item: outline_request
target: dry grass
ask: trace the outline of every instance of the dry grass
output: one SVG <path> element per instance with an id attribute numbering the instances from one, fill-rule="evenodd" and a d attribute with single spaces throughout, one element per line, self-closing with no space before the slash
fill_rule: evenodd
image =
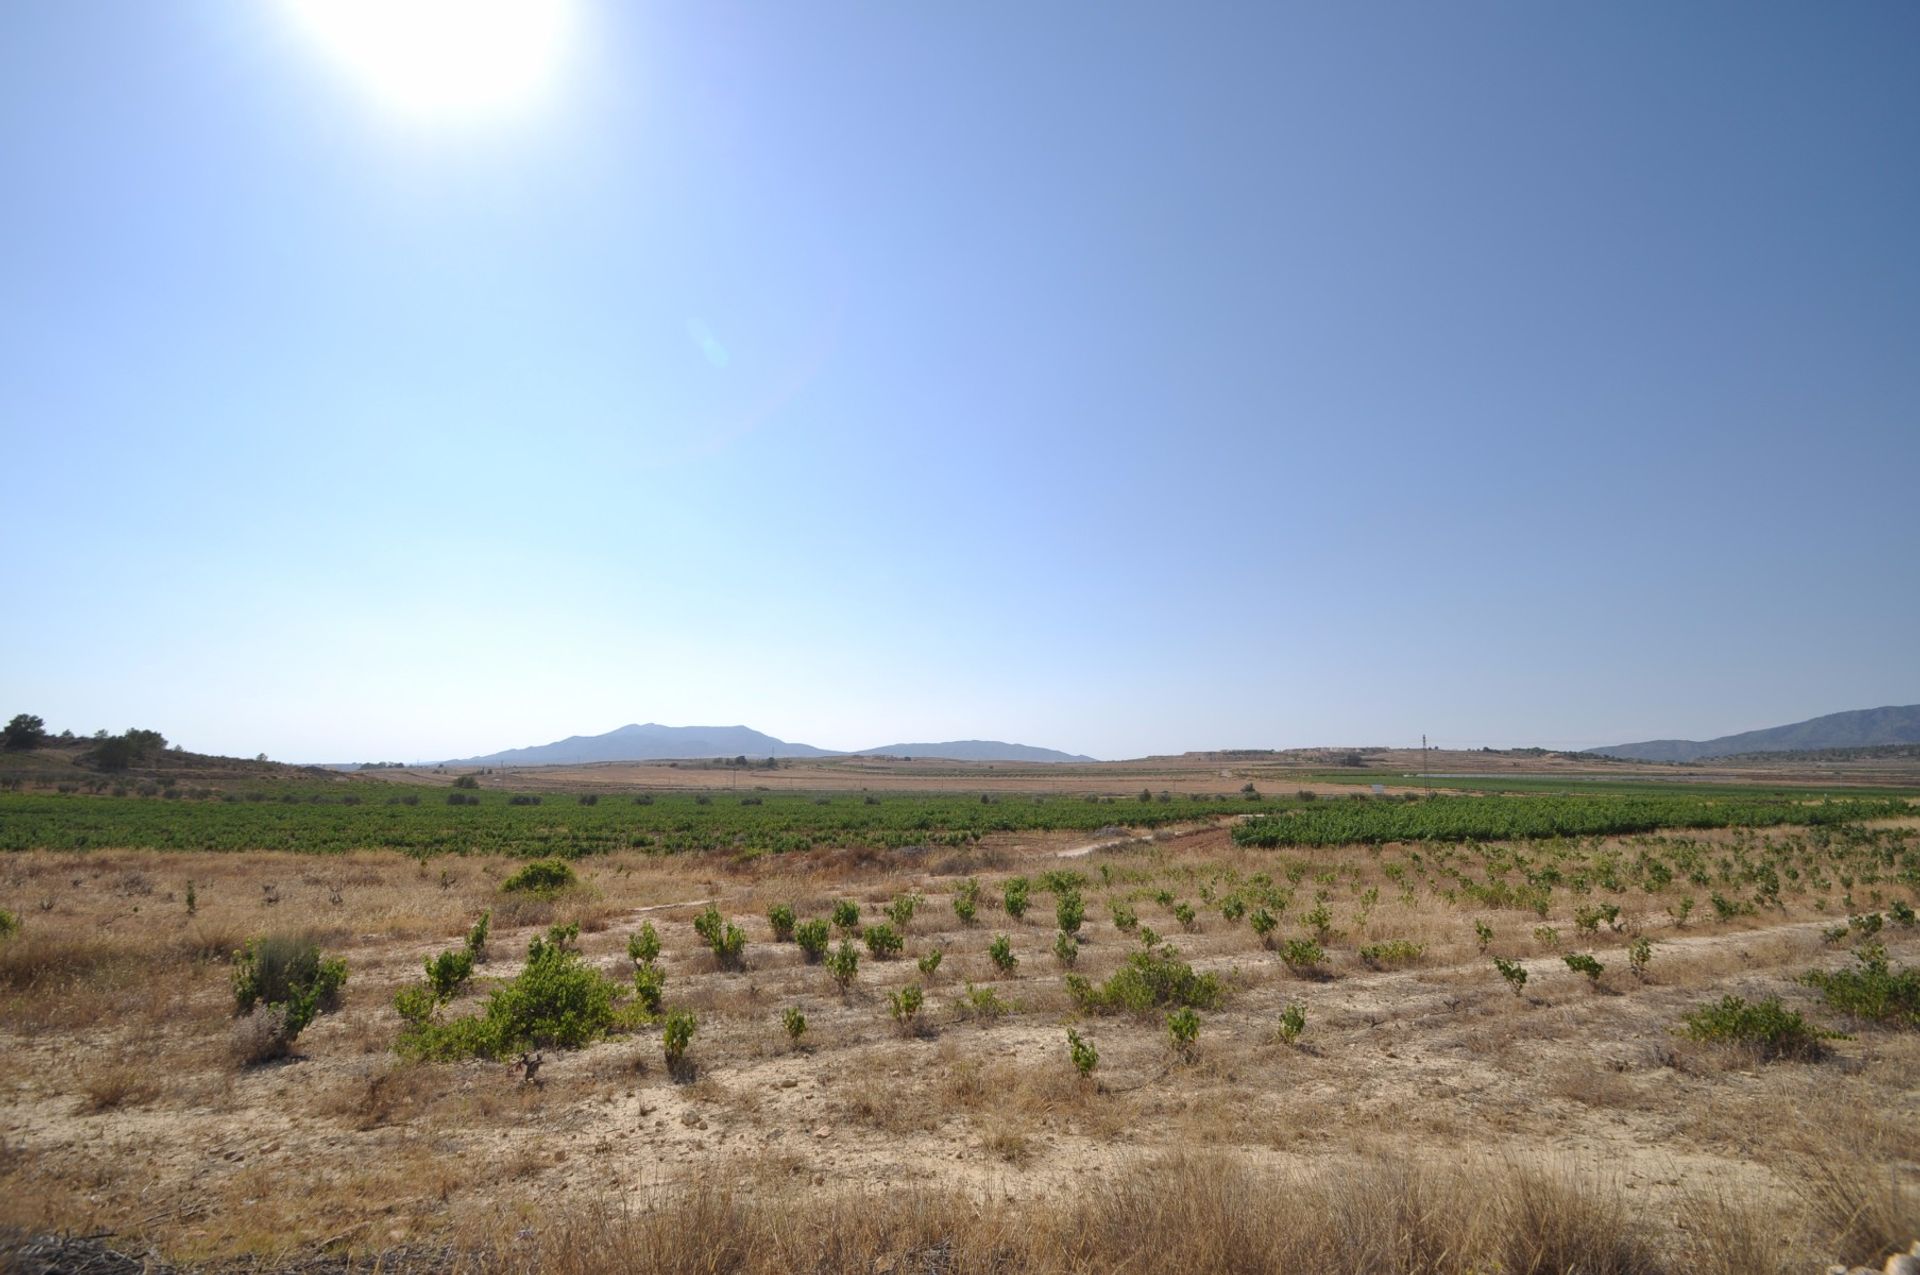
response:
<path id="1" fill-rule="evenodd" d="M 326 1240 L 365 1254 L 419 1242 L 461 1245 L 470 1270 L 1095 1270 L 1750 1271 L 1808 1267 L 1912 1242 L 1920 1035 L 1864 1031 L 1820 1064 L 1768 1064 L 1696 1050 L 1671 1035 L 1681 1014 L 1718 995 L 1779 996 L 1815 1017 L 1819 1001 L 1792 979 L 1821 955 L 1820 916 L 1799 899 L 1783 914 L 1660 928 L 1650 981 L 1625 975 L 1625 933 L 1581 937 L 1560 913 L 1561 950 L 1594 950 L 1610 969 L 1601 995 L 1531 936 L 1538 916 L 1471 908 L 1423 885 L 1405 899 L 1383 870 L 1399 850 L 1251 853 L 1209 833 L 1070 861 L 1087 879 L 1079 974 L 1105 979 L 1138 944 L 1110 921 L 1116 898 L 1232 991 L 1203 1021 L 1196 1060 L 1175 1064 L 1161 1014 L 1076 1017 L 1051 955 L 1053 897 L 1038 889 L 1024 923 L 999 908 L 1002 876 L 1062 866 L 1047 853 L 997 844 L 948 852 L 582 861 L 583 888 L 524 911 L 496 889 L 506 864 L 480 859 L 422 865 L 390 856 L 17 855 L 0 868 L 0 904 L 22 914 L 26 932 L 0 946 L 0 1042 L 19 1082 L 0 1098 L 0 1224 L 110 1229 L 181 1255 L 221 1259 L 306 1251 Z M 666 1076 L 657 1026 L 573 1054 L 551 1051 L 537 1087 L 495 1063 L 399 1065 L 392 995 L 493 907 L 492 957 L 450 1012 L 471 1012 L 547 923 L 580 919 L 587 962 L 626 978 L 625 938 L 646 918 L 660 930 L 667 1005 L 698 1012 L 693 1084 Z M 311 1024 L 286 1063 L 234 1071 L 222 1052 L 233 1023 L 227 956 L 248 939 L 299 922 L 350 966 L 344 1006 Z M 864 959 L 850 994 L 769 934 L 766 906 L 790 901 L 803 918 L 854 897 L 866 916 L 909 889 L 926 896 L 900 961 Z M 1327 981 L 1303 981 L 1216 904 L 1236 880 L 1301 871 L 1280 937 L 1298 937 L 1316 889 L 1328 890 L 1335 929 Z M 745 972 L 717 970 L 690 925 L 708 897 L 749 934 Z M 1509 994 L 1473 938 L 1480 916 L 1532 974 L 1524 998 Z M 887 992 L 922 981 L 929 1037 L 900 1036 L 888 1013 Z M 1413 968 L 1367 969 L 1358 945 L 1400 939 L 1426 945 Z M 980 875 L 984 907 L 972 928 L 953 916 L 954 872 Z M 1014 1009 L 999 1019 L 963 1015 L 964 980 L 992 986 Z M 1063 1031 L 1071 1022 L 1101 1053 L 1091 1082 L 1071 1071 Z M 1273 1041 L 1280 1009 L 1305 1004 L 1307 1033 L 1293 1049 Z M 1022 959 L 1012 977 L 993 971 L 984 948 L 1004 931 Z M 1152 896 L 1162 887 L 1202 909 L 1191 934 Z M 803 1049 L 790 1049 L 779 1021 L 789 1005 L 810 1019 Z M 1920 934 L 1887 932 L 1897 961 L 1920 957 Z M 912 960 L 935 947 L 948 953 L 937 977 L 922 980 Z M 180 894 L 194 879 L 200 911 L 188 918 Z M 1381 891 L 1363 925 L 1360 898 Z"/>

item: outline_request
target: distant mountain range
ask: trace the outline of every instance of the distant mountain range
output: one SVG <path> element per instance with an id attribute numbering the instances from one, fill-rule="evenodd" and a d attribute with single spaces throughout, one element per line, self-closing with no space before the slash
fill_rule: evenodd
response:
<path id="1" fill-rule="evenodd" d="M 596 762 L 749 757 L 801 758 L 876 754 L 972 761 L 1047 762 L 1092 762 L 1094 758 L 1021 744 L 976 740 L 886 745 L 849 754 L 781 740 L 745 726 L 700 726 L 678 727 L 649 723 L 633 724 L 596 736 L 575 736 L 544 745 L 519 748 L 447 763 L 465 765 L 558 765 Z"/>
<path id="2" fill-rule="evenodd" d="M 1920 743 L 1920 704 L 1839 712 L 1783 726 L 1740 733 L 1706 741 L 1658 740 L 1591 749 L 1592 753 L 1623 759 L 1657 762 L 1688 762 L 1747 754 Z"/>

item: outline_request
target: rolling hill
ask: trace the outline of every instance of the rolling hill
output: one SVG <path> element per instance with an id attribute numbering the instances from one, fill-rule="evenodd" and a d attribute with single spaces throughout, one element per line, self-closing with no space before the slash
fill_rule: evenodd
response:
<path id="1" fill-rule="evenodd" d="M 679 727 L 650 723 L 628 725 L 600 735 L 571 737 L 548 744 L 506 750 L 445 763 L 460 765 L 557 765 L 599 762 L 746 757 L 806 758 L 857 755 L 886 755 L 936 758 L 967 761 L 1050 762 L 1089 762 L 1092 758 L 1020 744 L 979 740 L 887 745 L 850 754 L 784 741 L 744 726 L 699 726 Z"/>
<path id="2" fill-rule="evenodd" d="M 1800 722 L 1701 741 L 1671 739 L 1648 741 L 1591 749 L 1591 753 L 1624 759 L 1657 762 L 1688 762 L 1746 754 L 1920 743 L 1920 704 L 1849 711 L 1826 715 Z"/>

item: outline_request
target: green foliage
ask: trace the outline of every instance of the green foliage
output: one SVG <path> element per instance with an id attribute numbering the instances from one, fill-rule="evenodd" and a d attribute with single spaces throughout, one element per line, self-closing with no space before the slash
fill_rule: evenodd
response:
<path id="1" fill-rule="evenodd" d="M 650 921 L 642 922 L 640 929 L 628 939 L 627 953 L 636 966 L 648 965 L 657 960 L 661 951 L 661 943 L 656 929 Z"/>
<path id="2" fill-rule="evenodd" d="M 1278 921 L 1274 914 L 1263 906 L 1254 909 L 1248 916 L 1249 926 L 1265 946 L 1272 947 L 1272 939 L 1277 927 Z"/>
<path id="3" fill-rule="evenodd" d="M 663 1053 L 669 1073 L 677 1078 L 686 1075 L 687 1053 L 698 1026 L 695 1014 L 689 1009 L 675 1009 L 668 1012 L 663 1023 L 662 1032 Z"/>
<path id="4" fill-rule="evenodd" d="M 955 1007 L 964 1017 L 989 1021 L 997 1020 L 1012 1008 L 990 987 L 978 987 L 967 981 L 964 994 Z"/>
<path id="5" fill-rule="evenodd" d="M 1173 914 L 1184 930 L 1191 932 L 1195 927 L 1197 914 L 1193 906 L 1185 901 L 1179 901 L 1172 909 Z"/>
<path id="6" fill-rule="evenodd" d="M 789 1006 L 783 1011 L 782 1022 L 791 1045 L 797 1047 L 808 1029 L 808 1023 L 805 1015 L 798 1006 Z"/>
<path id="7" fill-rule="evenodd" d="M 1689 1038 L 1706 1043 L 1741 1046 L 1757 1051 L 1763 1059 L 1786 1058 L 1812 1059 L 1823 1053 L 1822 1033 L 1807 1023 L 1799 1012 L 1787 1010 L 1776 996 L 1752 1004 L 1737 996 L 1728 995 L 1713 1005 L 1705 1006 L 1685 1016 L 1682 1029 Z"/>
<path id="8" fill-rule="evenodd" d="M 1627 949 L 1630 969 L 1637 979 L 1645 979 L 1653 951 L 1653 939 L 1643 935 L 1632 940 Z"/>
<path id="9" fill-rule="evenodd" d="M 1079 950 L 1079 945 L 1075 938 L 1064 931 L 1058 931 L 1052 950 L 1057 961 L 1063 966 L 1070 969 L 1076 964 Z"/>
<path id="10" fill-rule="evenodd" d="M 793 908 L 786 904 L 773 904 L 766 913 L 776 942 L 793 941 L 796 919 Z"/>
<path id="11" fill-rule="evenodd" d="M 1066 1034 L 1070 1059 L 1076 1071 L 1082 1079 L 1089 1079 L 1098 1065 L 1099 1055 L 1094 1046 L 1082 1038 L 1076 1030 L 1069 1028 Z"/>
<path id="12" fill-rule="evenodd" d="M 1220 906 L 1220 911 L 1223 919 L 1231 923 L 1237 922 L 1245 916 L 1247 909 L 1247 904 L 1243 896 L 1236 892 L 1223 900 Z"/>
<path id="13" fill-rule="evenodd" d="M 188 878 L 185 888 L 185 907 L 188 917 L 197 914 L 197 895 L 194 882 Z M 4 929 L 0 929 L 0 933 L 4 933 Z"/>
<path id="14" fill-rule="evenodd" d="M 835 902 L 829 914 L 834 927 L 844 936 L 851 935 L 860 928 L 860 910 L 857 902 L 849 899 L 843 899 Z"/>
<path id="15" fill-rule="evenodd" d="M 500 888 L 506 892 L 527 893 L 542 897 L 550 897 L 577 884 L 576 874 L 568 864 L 557 859 L 545 859 L 530 862 L 503 881 Z"/>
<path id="16" fill-rule="evenodd" d="M 411 1026 L 419 1026 L 428 1023 L 441 1002 L 431 987 L 424 983 L 411 983 L 404 986 L 396 993 L 393 1003 L 395 1009 L 404 1021 Z"/>
<path id="17" fill-rule="evenodd" d="M 918 958 L 917 967 L 923 978 L 931 979 L 939 968 L 943 958 L 943 950 L 935 948 L 925 953 Z"/>
<path id="18" fill-rule="evenodd" d="M 1124 965 L 1102 984 L 1096 985 L 1076 975 L 1065 976 L 1069 994 L 1078 1008 L 1093 1012 L 1122 1012 L 1143 1015 L 1168 1007 L 1216 1008 L 1225 999 L 1225 990 L 1216 974 L 1199 974 L 1170 947 L 1130 952 Z"/>
<path id="19" fill-rule="evenodd" d="M 1249 819 L 1232 829 L 1235 841 L 1248 846 L 1267 847 L 1427 841 L 1496 841 L 1629 835 L 1671 828 L 1765 827 L 1786 824 L 1832 825 L 1908 814 L 1907 803 L 1897 799 L 1833 799 L 1811 802 L 1783 796 L 1705 797 L 1694 795 L 1583 795 L 1447 796 L 1416 802 L 1319 802 Z"/>
<path id="20" fill-rule="evenodd" d="M 480 785 L 477 776 L 470 774 L 464 774 L 455 778 L 452 783 L 454 789 L 468 790 L 478 789 Z"/>
<path id="21" fill-rule="evenodd" d="M 1894 922 L 1904 927 L 1913 927 L 1916 923 L 1916 912 L 1913 907 L 1902 901 L 1894 899 L 1889 906 L 1889 912 Z"/>
<path id="22" fill-rule="evenodd" d="M 865 944 L 871 954 L 877 959 L 890 959 L 899 955 L 904 948 L 904 939 L 891 923 L 878 923 L 865 928 L 863 935 Z"/>
<path id="23" fill-rule="evenodd" d="M 1370 968 L 1379 969 L 1408 965 L 1420 959 L 1425 950 L 1423 945 L 1406 940 L 1391 940 L 1364 946 L 1359 949 L 1359 956 Z"/>
<path id="24" fill-rule="evenodd" d="M 1476 919 L 1473 924 L 1478 948 L 1484 954 L 1495 937 L 1493 929 L 1483 920 Z"/>
<path id="25" fill-rule="evenodd" d="M 958 919 L 964 924 L 973 925 L 977 919 L 981 885 L 976 879 L 970 878 L 956 888 L 952 902 L 952 906 Z"/>
<path id="26" fill-rule="evenodd" d="M 825 963 L 828 972 L 843 992 L 849 989 L 856 976 L 859 962 L 858 952 L 849 939 L 843 939 L 838 948 L 826 956 Z"/>
<path id="27" fill-rule="evenodd" d="M 725 920 L 716 908 L 710 907 L 697 916 L 693 924 L 696 931 L 707 944 L 721 969 L 736 970 L 742 968 L 746 936 L 741 928 Z"/>
<path id="28" fill-rule="evenodd" d="M 1074 869 L 1057 868 L 1047 870 L 1039 874 L 1038 885 L 1043 890 L 1058 896 L 1079 891 L 1085 888 L 1088 883 L 1088 877 L 1083 873 Z"/>
<path id="29" fill-rule="evenodd" d="M 923 989 L 917 984 L 911 984 L 889 994 L 890 1011 L 896 1023 L 904 1030 L 911 1031 L 924 1002 Z"/>
<path id="30" fill-rule="evenodd" d="M 892 925 L 903 934 L 907 930 L 919 906 L 923 901 L 920 895 L 910 892 L 897 897 L 889 903 L 885 911 Z"/>
<path id="31" fill-rule="evenodd" d="M 794 938 L 809 963 L 818 962 L 826 952 L 830 939 L 830 930 L 827 920 L 819 918 L 813 918 L 797 923 L 794 932 Z"/>
<path id="32" fill-rule="evenodd" d="M 1316 973 L 1321 970 L 1326 959 L 1326 952 L 1320 943 L 1308 938 L 1286 940 L 1280 947 L 1281 960 L 1293 971 L 1303 973 Z"/>
<path id="33" fill-rule="evenodd" d="M 1296 1002 L 1285 1007 L 1280 1018 L 1276 1033 L 1281 1042 L 1288 1045 L 1294 1045 L 1303 1034 L 1306 1023 L 1306 1016 L 1304 1006 Z"/>
<path id="34" fill-rule="evenodd" d="M 1528 972 L 1519 962 L 1495 956 L 1493 962 L 1499 974 L 1507 983 L 1516 996 L 1522 995 L 1528 979 Z"/>
<path id="35" fill-rule="evenodd" d="M 1030 904 L 1031 883 L 1026 876 L 1014 876 L 1005 882 L 1003 888 L 1003 901 L 1007 914 L 1017 920 L 1023 917 Z"/>
<path id="36" fill-rule="evenodd" d="M 1139 924 L 1136 912 L 1129 904 L 1116 899 L 1111 902 L 1110 909 L 1112 920 L 1117 929 L 1124 933 L 1131 933 L 1137 930 Z"/>
<path id="37" fill-rule="evenodd" d="M 1604 965 L 1588 953 L 1570 953 L 1563 958 L 1570 971 L 1586 975 L 1590 983 L 1597 983 L 1604 971 Z"/>
<path id="38" fill-rule="evenodd" d="M 465 937 L 465 948 L 476 962 L 486 961 L 487 951 L 487 944 L 490 932 L 491 908 L 482 912 Z"/>
<path id="39" fill-rule="evenodd" d="M 1550 925 L 1543 924 L 1535 927 L 1532 935 L 1538 943 L 1549 948 L 1555 948 L 1559 946 L 1560 937 L 1556 928 Z"/>
<path id="40" fill-rule="evenodd" d="M 636 1004 L 648 1018 L 656 1017 L 661 1011 L 663 1001 L 665 977 L 664 972 L 655 964 L 649 962 L 636 965 L 633 977 Z"/>
<path id="41" fill-rule="evenodd" d="M 1059 929 L 1070 935 L 1077 934 L 1084 920 L 1085 912 L 1083 900 L 1077 890 L 1068 890 L 1057 894 L 1056 917 Z"/>
<path id="42" fill-rule="evenodd" d="M 1829 1007 L 1857 1018 L 1907 1028 L 1920 1027 L 1920 967 L 1891 968 L 1886 950 L 1881 944 L 1869 944 L 1855 951 L 1856 967 L 1834 972 L 1810 971 L 1802 981 L 1821 991 Z"/>
<path id="43" fill-rule="evenodd" d="M 989 943 L 987 951 L 990 958 L 997 969 L 1003 974 L 1011 974 L 1018 963 L 1007 934 L 999 934 Z"/>
<path id="44" fill-rule="evenodd" d="M 6 939 L 18 933 L 21 927 L 17 916 L 11 912 L 0 908 L 0 939 Z"/>
<path id="45" fill-rule="evenodd" d="M 441 1060 L 473 1056 L 500 1058 L 525 1048 L 579 1048 L 605 1036 L 614 1026 L 614 984 L 587 966 L 572 945 L 578 926 L 554 926 L 545 938 L 536 937 L 530 944 L 527 962 L 520 975 L 493 988 L 483 1014 L 453 1019 L 441 1024 L 422 1023 L 404 1031 L 395 1047 L 406 1057 Z"/>
<path id="46" fill-rule="evenodd" d="M 1675 904 L 1669 905 L 1667 909 L 1668 913 L 1674 920 L 1677 928 L 1685 928 L 1695 904 L 1693 896 L 1684 896 Z"/>
<path id="47" fill-rule="evenodd" d="M 474 956 L 472 951 L 464 947 L 443 952 L 425 960 L 424 965 L 427 985 L 435 999 L 442 1002 L 451 1000 L 468 981 L 474 967 Z"/>
<path id="48" fill-rule="evenodd" d="M 1176 1054 L 1185 1059 L 1190 1059 L 1196 1044 L 1200 1026 L 1199 1016 L 1190 1008 L 1180 1008 L 1167 1015 L 1166 1022 L 1171 1046 Z"/>
<path id="49" fill-rule="evenodd" d="M 22 713 L 13 717 L 0 732 L 0 747 L 8 751 L 24 751 L 36 748 L 46 741 L 45 721 L 37 715 Z"/>
<path id="50" fill-rule="evenodd" d="M 259 1006 L 284 1010 L 287 1041 L 292 1041 L 318 1013 L 336 1009 L 347 974 L 344 960 L 323 958 L 314 940 L 293 935 L 268 935 L 251 941 L 235 957 L 232 980 L 236 1014 L 247 1014 Z"/>

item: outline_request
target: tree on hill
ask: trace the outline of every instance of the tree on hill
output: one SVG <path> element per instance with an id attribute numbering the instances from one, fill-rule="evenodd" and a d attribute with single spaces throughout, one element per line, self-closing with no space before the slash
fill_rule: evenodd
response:
<path id="1" fill-rule="evenodd" d="M 4 728 L 0 728 L 0 745 L 7 750 L 19 751 L 32 749 L 45 742 L 47 736 L 43 719 L 39 716 L 23 713 L 15 716 Z"/>
<path id="2" fill-rule="evenodd" d="M 166 740 L 159 731 L 130 729 L 121 735 L 111 736 L 101 741 L 87 755 L 86 759 L 99 769 L 105 771 L 122 771 L 137 762 L 145 761 L 166 748 Z"/>

